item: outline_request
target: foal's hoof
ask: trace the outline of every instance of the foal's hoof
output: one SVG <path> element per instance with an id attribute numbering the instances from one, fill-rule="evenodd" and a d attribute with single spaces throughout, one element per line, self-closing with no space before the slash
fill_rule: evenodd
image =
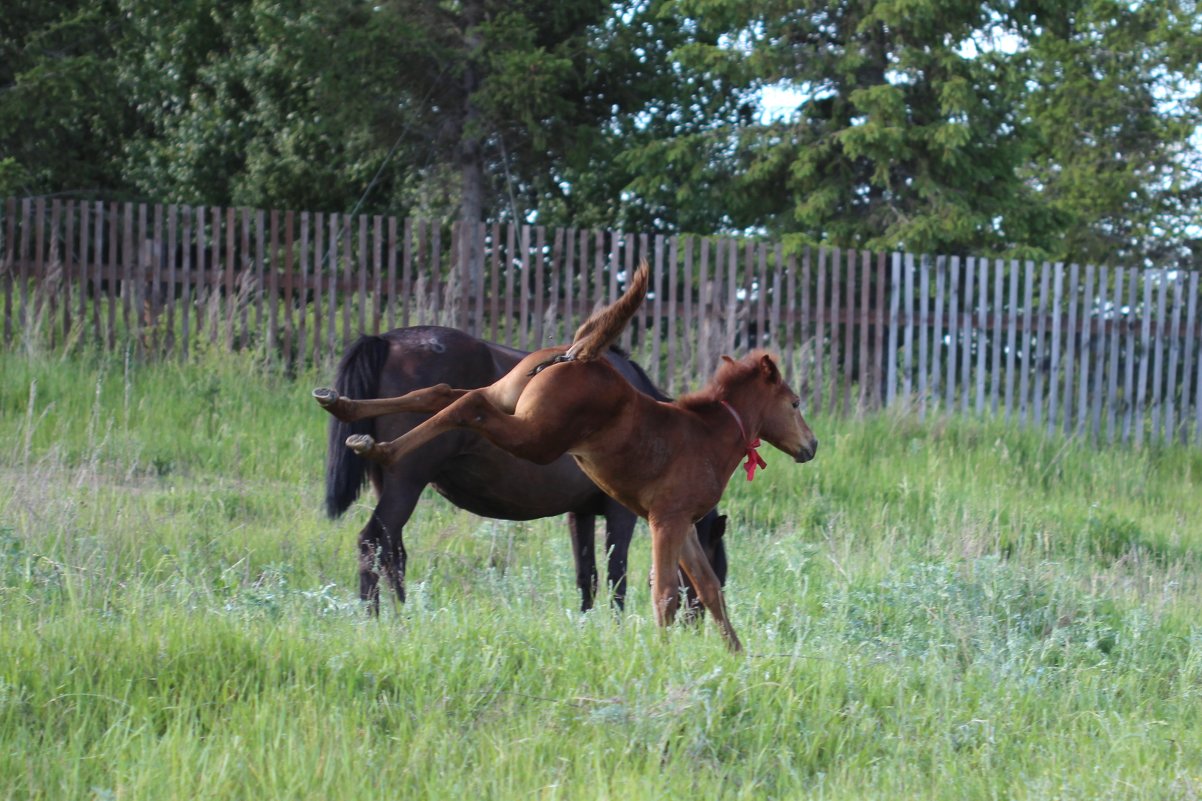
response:
<path id="1" fill-rule="evenodd" d="M 329 408 L 335 405 L 339 398 L 338 392 L 329 388 L 318 388 L 312 391 L 313 398 L 324 408 Z"/>
<path id="2" fill-rule="evenodd" d="M 376 444 L 374 438 L 369 435 L 361 434 L 349 436 L 345 442 L 346 446 L 356 453 L 361 456 L 368 456 L 373 450 Z"/>

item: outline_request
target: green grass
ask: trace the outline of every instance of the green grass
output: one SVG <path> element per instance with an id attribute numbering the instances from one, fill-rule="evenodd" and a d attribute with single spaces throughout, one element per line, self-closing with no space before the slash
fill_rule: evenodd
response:
<path id="1" fill-rule="evenodd" d="M 0 797 L 61 799 L 256 798 L 750 798 L 1196 798 L 1202 790 L 1202 491 L 1202 452 L 1185 449 L 1102 449 L 1019 431 L 997 421 L 916 420 L 891 414 L 862 421 L 810 420 L 822 442 L 817 460 L 802 467 L 768 451 L 769 469 L 749 485 L 737 474 L 728 491 L 731 614 L 748 652 L 731 656 L 712 626 L 655 629 L 645 579 L 649 551 L 643 525 L 632 548 L 632 594 L 626 613 L 579 613 L 563 520 L 511 523 L 477 519 L 428 494 L 408 530 L 410 603 L 368 620 L 356 603 L 355 536 L 370 509 L 366 502 L 337 522 L 320 515 L 326 420 L 307 395 L 329 372 L 289 377 L 261 367 L 252 355 L 197 353 L 191 362 L 148 364 L 79 352 L 69 356 L 0 354 Z"/>

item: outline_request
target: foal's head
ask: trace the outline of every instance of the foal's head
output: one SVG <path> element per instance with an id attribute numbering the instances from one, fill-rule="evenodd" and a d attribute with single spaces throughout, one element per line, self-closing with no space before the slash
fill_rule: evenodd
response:
<path id="1" fill-rule="evenodd" d="M 793 456 L 796 462 L 807 462 L 815 457 L 818 441 L 800 412 L 800 398 L 785 382 L 773 357 L 765 352 L 758 351 L 737 362 L 724 355 L 725 363 L 719 371 L 719 380 L 725 383 L 729 392 L 743 396 L 747 402 L 760 410 L 759 436 L 778 449 Z"/>

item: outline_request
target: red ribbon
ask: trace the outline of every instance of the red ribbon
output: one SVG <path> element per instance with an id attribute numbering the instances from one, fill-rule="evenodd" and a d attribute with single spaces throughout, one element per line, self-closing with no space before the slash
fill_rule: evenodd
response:
<path id="1" fill-rule="evenodd" d="M 747 457 L 747 461 L 743 466 L 747 473 L 747 481 L 753 480 L 756 469 L 761 468 L 766 469 L 767 465 L 763 458 L 756 449 L 761 445 L 760 438 L 756 439 L 748 443 L 746 453 Z"/>
<path id="2" fill-rule="evenodd" d="M 760 468 L 766 469 L 767 465 L 756 449 L 762 444 L 758 437 L 753 440 L 749 440 L 741 417 L 735 409 L 726 401 L 722 399 L 721 404 L 730 412 L 736 423 L 742 436 L 746 442 L 746 449 L 747 461 L 743 466 L 747 473 L 747 481 L 754 479 L 755 469 Z"/>

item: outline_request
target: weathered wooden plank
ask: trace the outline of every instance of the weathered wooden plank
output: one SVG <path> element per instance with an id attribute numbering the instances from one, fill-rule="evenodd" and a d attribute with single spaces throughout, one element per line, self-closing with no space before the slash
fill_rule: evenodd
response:
<path id="1" fill-rule="evenodd" d="M 1176 407 L 1176 399 L 1181 388 L 1177 381 L 1178 369 L 1181 347 L 1181 331 L 1180 327 L 1183 302 L 1184 275 L 1178 271 L 1172 280 L 1172 296 L 1171 319 L 1167 333 L 1168 339 L 1168 353 L 1167 382 L 1164 405 L 1165 410 L 1164 441 L 1169 444 L 1176 438 L 1178 418 Z"/>
<path id="2" fill-rule="evenodd" d="M 1184 352 L 1182 376 L 1181 409 L 1181 421 L 1179 441 L 1183 444 L 1188 443 L 1189 412 L 1192 406 L 1197 404 L 1191 392 L 1191 382 L 1193 371 L 1194 359 L 1202 356 L 1202 351 L 1195 352 L 1195 345 L 1197 334 L 1195 326 L 1196 320 L 1196 303 L 1198 292 L 1198 272 L 1189 272 L 1188 277 L 1188 287 L 1186 291 L 1187 304 L 1184 340 Z"/>
<path id="3" fill-rule="evenodd" d="M 1007 420 L 1018 415 L 1014 395 L 1019 301 L 1019 262 L 1011 259 L 1009 274 L 1009 302 L 1007 312 L 1007 326 L 1004 409 Z M 999 259 L 999 276 L 1002 272 L 1002 263 Z M 997 319 L 1001 321 L 1001 313 L 999 309 Z"/>
<path id="4" fill-rule="evenodd" d="M 545 226 L 534 226 L 534 257 L 531 263 L 533 271 L 533 337 L 531 350 L 541 348 L 549 344 L 545 339 L 544 325 L 545 291 Z"/>
<path id="5" fill-rule="evenodd" d="M 1004 263 L 998 259 L 993 265 L 993 300 L 987 316 L 989 323 L 984 327 L 988 332 L 991 354 L 991 367 L 988 379 L 989 404 L 990 414 L 996 417 L 999 411 L 999 386 L 1002 381 L 1001 345 L 1004 338 L 1004 332 L 1002 331 L 1003 281 Z M 983 260 L 988 266 L 989 260 Z"/>
<path id="6" fill-rule="evenodd" d="M 808 245 L 803 252 L 802 270 L 800 292 L 799 342 L 801 346 L 802 360 L 800 367 L 802 375 L 801 383 L 807 388 L 803 394 L 810 396 L 806 409 L 813 408 L 813 394 L 815 383 L 813 376 L 815 337 L 811 332 L 812 328 L 810 299 L 812 288 L 812 250 Z"/>
<path id="7" fill-rule="evenodd" d="M 886 297 L 888 290 L 887 254 L 882 251 L 877 254 L 877 262 L 875 270 L 876 280 L 876 300 L 874 318 L 874 336 L 872 362 L 873 370 L 872 395 L 874 409 L 883 408 L 882 390 L 884 370 L 885 342 Z"/>
<path id="8" fill-rule="evenodd" d="M 959 256 L 952 256 L 950 260 L 949 279 L 948 323 L 948 345 L 945 388 L 945 409 L 949 414 L 956 411 L 959 389 L 957 369 L 961 348 L 961 323 L 962 315 L 960 297 L 960 280 L 961 270 Z"/>
<path id="9" fill-rule="evenodd" d="M 268 318 L 266 338 L 268 352 L 275 353 L 279 345 L 279 324 L 281 256 L 281 227 L 279 211 L 272 209 L 269 215 L 269 227 L 267 239 L 269 246 L 267 254 L 267 312 Z M 347 296 L 351 295 L 353 291 L 348 287 Z M 344 337 L 347 332 L 344 326 Z M 331 342 L 331 353 L 334 347 Z"/>
<path id="10" fill-rule="evenodd" d="M 381 330 L 383 318 L 384 288 L 386 277 L 386 266 L 384 260 L 384 222 L 382 214 L 373 215 L 371 223 L 372 236 L 370 289 L 372 312 L 369 329 L 362 333 L 378 334 Z M 289 287 L 289 309 L 292 303 L 291 281 Z M 287 227 L 291 233 L 292 227 L 290 222 Z M 289 246 L 289 254 L 293 251 Z M 289 276 L 293 271 L 289 270 Z"/>
<path id="11" fill-rule="evenodd" d="M 324 304 L 323 289 L 328 283 L 329 271 L 330 267 L 325 240 L 326 222 L 324 213 L 318 211 L 314 218 L 314 243 L 313 252 L 314 274 L 313 327 L 313 359 L 315 364 L 321 362 L 324 338 L 323 332 Z M 257 253 L 262 253 L 262 227 L 260 218 L 256 235 L 258 239 Z"/>
<path id="12" fill-rule="evenodd" d="M 930 306 L 929 302 L 930 292 L 930 258 L 928 254 L 919 254 L 918 265 L 916 307 L 911 307 L 917 320 L 918 330 L 917 357 L 918 367 L 917 382 L 919 419 L 924 420 L 926 416 L 929 386 L 928 363 L 928 354 L 930 342 Z"/>
<path id="13" fill-rule="evenodd" d="M 1084 269 L 1085 275 L 1084 292 L 1080 320 L 1077 327 L 1080 332 L 1079 377 L 1077 385 L 1076 409 L 1074 415 L 1074 423 L 1071 430 L 1080 435 L 1084 434 L 1088 420 L 1088 405 L 1090 366 L 1093 354 L 1093 340 L 1091 314 L 1094 295 L 1094 269 L 1092 265 L 1086 265 Z"/>
<path id="14" fill-rule="evenodd" d="M 1054 433 L 1060 408 L 1059 387 L 1062 379 L 1061 348 L 1061 319 L 1060 312 L 1063 302 L 1064 264 L 1057 262 L 1053 268 L 1053 296 L 1050 338 L 1049 388 L 1047 425 L 1049 434 Z"/>
<path id="15" fill-rule="evenodd" d="M 589 314 L 607 303 L 607 285 L 605 269 L 606 256 L 605 251 L 605 232 L 601 230 L 594 230 L 593 234 L 594 244 L 592 264 L 593 291 L 592 304 L 589 310 Z M 644 303 L 639 309 L 640 330 L 645 330 L 648 313 L 648 304 Z M 645 258 L 649 256 L 649 252 L 647 234 L 641 237 L 641 252 Z"/>
<path id="16" fill-rule="evenodd" d="M 1136 410 L 1135 365 L 1135 346 L 1138 339 L 1138 323 L 1139 271 L 1131 268 L 1129 276 L 1128 305 L 1130 312 L 1125 326 L 1126 350 L 1126 368 L 1124 378 L 1124 396 L 1125 400 L 1122 433 L 1122 443 L 1127 444 L 1133 436 L 1134 418 Z"/>
<path id="17" fill-rule="evenodd" d="M 47 323 L 52 348 L 56 345 L 58 333 L 58 307 L 61 298 L 65 321 L 69 311 L 69 282 L 68 262 L 64 258 L 60 244 L 60 231 L 63 231 L 63 219 L 62 200 L 54 198 L 51 204 L 51 215 L 49 243 L 50 249 L 49 262 L 47 266 L 47 282 L 49 310 Z M 69 326 L 64 325 L 63 334 L 64 342 L 69 335 Z M 72 237 L 68 235 L 61 238 L 64 244 L 70 243 Z"/>
<path id="18" fill-rule="evenodd" d="M 398 222 L 398 218 L 394 215 L 387 216 L 385 252 L 386 264 L 385 288 L 383 294 L 386 324 L 388 331 L 397 327 L 397 316 L 396 312 L 398 304 L 403 301 L 403 297 L 400 293 L 398 283 L 399 259 L 398 255 L 401 245 L 398 239 L 399 232 L 403 231 Z M 495 281 L 493 293 L 495 296 Z"/>
<path id="19" fill-rule="evenodd" d="M 78 232 L 77 287 L 75 303 L 76 311 L 74 325 L 78 325 L 81 337 L 87 326 L 87 307 L 88 287 L 91 275 L 91 261 L 89 257 L 89 245 L 91 241 L 91 210 L 86 202 L 80 201 L 77 205 L 77 212 L 79 220 Z M 11 278 L 12 263 L 8 261 L 6 274 Z M 169 336 L 173 333 L 174 329 L 169 322 L 168 328 Z M 172 264 L 174 265 L 174 255 L 172 255 Z M 174 247 L 169 251 L 174 254 Z"/>
<path id="20" fill-rule="evenodd" d="M 499 223 L 493 222 L 490 229 L 489 243 L 489 340 L 499 341 L 500 323 L 500 299 L 502 292 L 500 268 L 501 240 L 501 231 Z M 575 229 L 569 229 L 566 268 L 568 279 L 567 304 L 565 312 L 570 330 L 573 260 Z"/>
<path id="21" fill-rule="evenodd" d="M 566 274 L 563 269 L 564 259 L 563 254 L 565 229 L 556 227 L 552 243 L 549 277 L 551 282 L 549 293 L 550 297 L 550 314 L 553 327 L 551 331 L 547 336 L 548 342 L 556 344 L 566 342 L 571 338 L 573 331 L 567 330 L 563 323 L 567 319 L 564 315 L 563 308 L 563 292 L 561 284 Z"/>
<path id="22" fill-rule="evenodd" d="M 815 346 L 814 357 L 814 372 L 815 392 L 813 406 L 813 410 L 816 414 L 821 411 L 824 387 L 824 365 L 826 358 L 826 272 L 827 252 L 825 247 L 819 247 L 817 262 L 817 283 L 814 307 Z"/>
<path id="23" fill-rule="evenodd" d="M 773 245 L 772 300 L 768 313 L 768 329 L 772 336 L 773 348 L 782 359 L 792 346 L 793 341 L 792 326 L 786 326 L 780 315 L 784 313 L 786 285 L 789 281 L 789 267 L 785 261 L 785 248 L 779 242 Z M 788 363 L 784 367 L 786 376 L 793 375 Z"/>
<path id="24" fill-rule="evenodd" d="M 1049 287 L 1051 267 L 1045 260 L 1040 267 L 1040 304 L 1042 312 L 1039 317 L 1035 345 L 1035 358 L 1036 372 L 1034 378 L 1034 425 L 1037 429 L 1043 425 L 1043 411 L 1046 407 L 1045 382 L 1045 375 L 1049 375 L 1049 392 L 1051 382 L 1049 370 L 1051 359 L 1046 336 L 1048 329 L 1048 322 L 1054 309 L 1051 305 L 1051 297 L 1049 293 Z"/>
<path id="25" fill-rule="evenodd" d="M 1019 397 L 1019 424 L 1024 427 L 1028 424 L 1029 406 L 1031 402 L 1030 389 L 1032 367 L 1031 360 L 1031 344 L 1032 319 L 1036 312 L 1034 296 L 1034 282 L 1035 264 L 1029 260 L 1023 263 L 1023 312 L 1021 326 L 1021 345 L 1018 353 L 1021 366 Z"/>
<path id="26" fill-rule="evenodd" d="M 431 315 L 430 324 L 445 325 L 450 321 L 447 314 L 449 307 L 445 300 L 446 290 L 444 278 L 442 228 L 437 222 L 430 221 L 424 229 L 427 233 L 428 252 L 423 253 L 423 264 L 430 277 L 429 285 Z M 528 267 L 528 256 L 529 248 L 528 227 L 523 226 L 527 236 L 522 240 L 527 244 L 523 251 L 527 260 L 522 263 Z M 524 270 L 523 275 L 523 297 L 526 291 Z"/>
<path id="27" fill-rule="evenodd" d="M 122 204 L 121 229 L 120 262 L 113 262 L 120 265 L 119 275 L 115 276 L 114 282 L 119 286 L 119 299 L 121 310 L 121 322 L 126 336 L 134 336 L 136 329 L 136 310 L 133 309 L 138 261 L 134 240 L 135 205 L 131 202 Z M 220 225 L 219 211 L 215 209 L 213 217 L 215 233 Z M 216 341 L 217 317 L 212 320 L 212 338 Z M 219 241 L 214 242 L 214 253 L 218 253 Z M 135 319 L 131 322 L 131 314 L 135 315 Z"/>
<path id="28" fill-rule="evenodd" d="M 1108 338 L 1108 346 L 1109 364 L 1107 390 L 1107 441 L 1112 444 L 1116 441 L 1116 426 L 1120 402 L 1118 390 L 1118 380 L 1120 369 L 1120 357 L 1124 339 L 1125 319 L 1122 312 L 1126 306 L 1124 300 L 1125 292 L 1124 271 L 1121 267 L 1114 270 L 1114 298 L 1113 311 L 1108 322 L 1109 333 Z M 1127 396 L 1121 401 L 1125 403 Z"/>
<path id="29" fill-rule="evenodd" d="M 72 305 L 72 290 L 78 279 L 78 270 L 74 267 L 77 263 L 75 248 L 76 244 L 75 231 L 78 204 L 72 201 L 66 204 L 63 227 L 63 253 L 61 261 L 62 288 L 61 295 L 63 312 L 62 329 L 64 343 L 69 343 L 73 324 Z M 156 221 L 157 225 L 155 240 L 156 250 L 162 247 L 162 227 L 161 206 L 156 206 Z M 4 269 L 0 264 L 0 272 Z"/>
<path id="30" fill-rule="evenodd" d="M 412 219 L 406 218 L 402 224 L 401 257 L 401 280 L 398 301 L 400 305 L 400 326 L 409 327 L 411 323 L 411 311 L 414 304 L 415 294 L 415 284 L 414 265 L 415 239 L 414 223 Z"/>
<path id="31" fill-rule="evenodd" d="M 934 261 L 934 291 L 932 317 L 932 343 L 930 357 L 929 395 L 932 406 L 938 407 L 940 393 L 940 381 L 943 374 L 942 365 L 944 354 L 944 324 L 947 279 L 946 272 L 946 260 L 944 256 L 937 256 Z"/>
<path id="32" fill-rule="evenodd" d="M 840 342 L 841 334 L 840 319 L 842 311 L 841 290 L 844 282 L 843 275 L 843 255 L 840 248 L 836 247 L 831 250 L 829 263 L 830 273 L 829 338 L 829 369 L 830 399 L 829 406 L 831 414 L 839 414 L 840 360 Z"/>
<path id="33" fill-rule="evenodd" d="M 516 225 L 509 223 L 506 230 L 506 243 L 503 274 L 505 304 L 504 327 L 504 341 L 509 344 L 516 345 L 517 339 L 514 316 L 516 288 L 515 278 L 516 262 Z M 581 266 L 583 272 L 587 249 L 587 231 L 581 231 Z"/>
<path id="34" fill-rule="evenodd" d="M 985 412 L 987 399 L 986 392 L 986 384 L 992 332 L 988 328 L 989 314 L 988 288 L 989 284 L 989 259 L 977 257 L 976 264 L 978 273 L 977 324 L 977 349 L 976 396 L 975 413 L 982 416 Z"/>
<path id="35" fill-rule="evenodd" d="M 842 325 L 843 329 L 843 366 L 841 379 L 844 389 L 843 395 L 842 414 L 846 416 L 850 413 L 855 329 L 856 273 L 857 252 L 849 249 L 846 254 L 847 284 Z"/>
<path id="36" fill-rule="evenodd" d="M 149 237 L 148 212 L 146 203 L 138 203 L 136 209 L 137 214 L 135 238 L 132 243 L 130 256 L 133 267 L 133 281 L 130 290 L 133 316 L 132 327 L 126 334 L 133 339 L 136 354 L 141 358 L 146 355 L 147 317 L 147 297 L 146 288 L 148 283 L 149 263 L 148 241 Z"/>
<path id="37" fill-rule="evenodd" d="M 711 354 L 710 344 L 711 338 L 710 326 L 714 316 L 714 289 L 710 276 L 710 262 L 711 240 L 707 237 L 701 237 L 697 278 L 697 290 L 698 294 L 695 325 L 694 329 L 697 333 L 697 341 L 694 350 L 695 357 L 693 375 L 699 378 L 709 372 L 714 365 L 714 358 Z"/>
<path id="38" fill-rule="evenodd" d="M 904 403 L 908 406 L 914 402 L 914 347 L 916 319 L 915 306 L 915 289 L 914 285 L 915 271 L 913 254 L 906 253 L 904 258 L 903 275 L 904 282 L 903 307 L 903 360 L 902 391 L 904 395 Z"/>
<path id="39" fill-rule="evenodd" d="M 35 278 L 31 273 L 34 230 L 33 202 L 30 197 L 22 198 L 21 208 L 20 243 L 17 257 L 19 306 L 16 318 L 20 337 L 25 338 L 29 337 L 32 311 L 31 306 L 30 287 Z M 110 247 L 116 247 L 114 242 Z M 110 226 L 115 225 L 115 220 Z"/>
<path id="40" fill-rule="evenodd" d="M 13 299 L 16 286 L 15 274 L 18 268 L 16 247 L 17 233 L 17 210 L 16 198 L 9 196 L 5 201 L 5 217 L 4 262 L 0 273 L 3 277 L 4 297 L 4 339 L 6 344 L 11 344 L 14 338 L 14 306 Z M 83 211 L 86 215 L 86 205 Z M 81 292 L 81 297 L 86 294 Z"/>
<path id="41" fill-rule="evenodd" d="M 886 405 L 891 406 L 895 403 L 898 391 L 897 358 L 900 318 L 899 313 L 902 293 L 900 289 L 902 281 L 902 254 L 895 250 L 892 256 L 889 301 L 888 348 Z"/>
<path id="42" fill-rule="evenodd" d="M 240 246 L 238 256 L 239 269 L 237 279 L 241 301 L 239 307 L 241 326 L 240 343 L 244 346 L 253 341 L 253 337 L 250 320 L 250 310 L 261 296 L 261 288 L 256 282 L 250 241 L 251 233 L 251 225 L 250 208 L 242 207 L 240 215 L 240 222 L 238 227 Z M 260 330 L 257 325 L 255 331 Z"/>
<path id="43" fill-rule="evenodd" d="M 679 241 L 677 236 L 671 236 L 668 240 L 666 304 L 667 328 L 667 380 L 665 385 L 670 393 L 675 393 L 678 382 L 676 371 L 677 365 L 677 318 L 679 311 L 679 279 L 678 275 L 679 265 Z M 664 285 L 661 279 L 661 288 Z"/>
<path id="44" fill-rule="evenodd" d="M 298 249 L 300 280 L 297 332 L 297 365 L 308 364 L 308 313 L 311 281 L 310 277 L 311 265 L 314 260 L 311 248 L 311 212 L 303 211 L 300 215 L 300 227 Z M 390 217 L 390 254 L 393 258 L 392 263 L 391 277 L 395 279 L 395 249 L 396 217 Z"/>
<path id="45" fill-rule="evenodd" d="M 279 289 L 280 295 L 274 302 L 281 306 L 283 321 L 283 362 L 293 363 L 293 342 L 294 328 L 293 321 L 295 258 L 295 212 L 286 209 L 283 216 L 282 229 L 283 243 L 282 270 Z"/>
<path id="46" fill-rule="evenodd" d="M 221 287 L 223 275 L 221 254 L 222 236 L 222 216 L 220 207 L 210 207 L 210 233 L 209 244 L 211 249 L 208 264 L 209 271 L 207 284 L 208 296 L 205 312 L 209 317 L 209 343 L 217 345 L 220 335 L 219 329 L 221 302 Z"/>
<path id="47" fill-rule="evenodd" d="M 1164 400 L 1163 385 L 1163 365 L 1166 340 L 1165 324 L 1167 315 L 1166 303 L 1167 285 L 1163 271 L 1157 271 L 1155 277 L 1156 311 L 1152 326 L 1153 338 L 1153 375 L 1150 389 L 1151 401 L 1151 437 L 1153 441 L 1160 439 Z"/>
<path id="48" fill-rule="evenodd" d="M 689 235 L 684 238 L 684 246 L 681 282 L 683 290 L 683 305 L 681 355 L 682 368 L 686 374 L 682 380 L 678 380 L 677 387 L 689 386 L 689 379 L 698 375 L 699 371 L 697 360 L 697 333 L 699 329 L 695 315 L 696 267 L 694 259 L 696 236 Z"/>
<path id="49" fill-rule="evenodd" d="M 342 247 L 341 220 L 339 213 L 330 213 L 328 217 L 327 246 L 328 250 L 327 257 L 328 279 L 327 288 L 327 339 L 326 346 L 331 356 L 341 352 L 337 331 L 337 314 L 339 307 L 339 297 L 340 283 L 345 273 L 341 254 L 345 252 Z"/>
<path id="50" fill-rule="evenodd" d="M 32 239 L 33 259 L 30 280 L 26 282 L 27 291 L 31 294 L 26 324 L 26 336 L 30 338 L 34 336 L 41 317 L 41 309 L 46 300 L 47 295 L 45 278 L 46 272 L 44 243 L 46 239 L 45 228 L 46 202 L 42 196 L 34 199 L 34 219 L 32 231 Z M 131 224 L 132 213 L 126 215 L 126 227 Z M 127 261 L 125 265 L 127 275 L 131 266 Z"/>
<path id="51" fill-rule="evenodd" d="M 871 254 L 867 249 L 861 252 L 861 285 L 859 328 L 859 341 L 860 345 L 859 356 L 860 388 L 858 403 L 858 410 L 861 415 L 871 404 L 870 388 L 876 377 L 870 366 L 870 334 L 872 330 L 871 309 L 871 288 L 872 284 L 871 267 Z"/>
<path id="52" fill-rule="evenodd" d="M 1095 318 L 1093 326 L 1094 338 L 1092 350 L 1093 358 L 1091 385 L 1088 400 L 1090 404 L 1090 442 L 1096 446 L 1100 438 L 1101 411 L 1105 386 L 1105 365 L 1106 343 L 1110 313 L 1109 288 L 1109 275 L 1107 266 L 1099 266 L 1098 271 L 1098 294 Z"/>
<path id="53" fill-rule="evenodd" d="M 1144 273 L 1144 289 L 1141 313 L 1140 348 L 1140 359 L 1136 397 L 1134 442 L 1137 447 L 1143 445 L 1146 421 L 1146 405 L 1148 385 L 1148 371 L 1152 348 L 1152 332 L 1151 328 L 1154 311 L 1152 300 L 1152 273 Z"/>
<path id="54" fill-rule="evenodd" d="M 232 206 L 225 209 L 223 228 L 225 251 L 222 274 L 220 278 L 224 283 L 224 304 L 218 306 L 218 313 L 223 314 L 225 334 L 224 339 L 226 350 L 232 350 L 234 343 L 234 322 L 236 318 L 235 310 L 237 301 L 237 296 L 234 285 L 236 262 L 235 236 L 236 232 L 234 210 Z"/>

